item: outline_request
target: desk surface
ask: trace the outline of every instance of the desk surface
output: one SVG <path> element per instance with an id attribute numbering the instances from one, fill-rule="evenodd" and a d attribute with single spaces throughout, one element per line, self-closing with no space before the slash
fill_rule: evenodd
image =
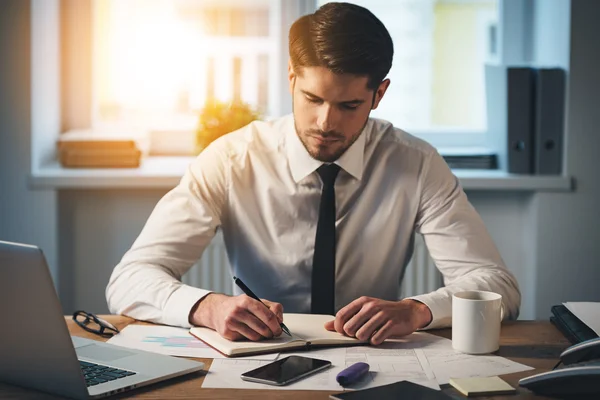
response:
<path id="1" fill-rule="evenodd" d="M 536 373 L 549 370 L 557 363 L 560 352 L 570 344 L 551 323 L 538 321 L 518 321 L 503 323 L 498 355 L 534 367 L 535 371 L 528 371 L 501 376 L 508 383 L 517 388 L 518 395 L 503 396 L 477 397 L 479 399 L 544 399 L 545 397 L 537 396 L 518 386 L 518 379 Z M 111 398 L 172 399 L 279 399 L 291 400 L 311 398 L 311 400 L 328 399 L 329 394 L 337 392 L 315 391 L 246 390 L 236 389 L 205 389 L 201 388 L 205 373 L 197 373 L 131 391 Z M 57 399 L 57 397 L 0 383 L 0 398 L 23 399 Z M 72 335 L 101 340 L 98 336 L 88 333 L 76 325 L 70 317 L 66 317 L 69 330 Z M 120 316 L 106 316 L 104 317 L 121 329 L 136 321 L 129 318 Z M 441 387 L 444 392 L 456 398 L 466 398 L 450 386 L 445 385 Z M 443 337 L 451 338 L 451 329 L 443 329 L 429 332 Z M 198 359 L 205 363 L 205 371 L 209 368 L 212 359 Z"/>

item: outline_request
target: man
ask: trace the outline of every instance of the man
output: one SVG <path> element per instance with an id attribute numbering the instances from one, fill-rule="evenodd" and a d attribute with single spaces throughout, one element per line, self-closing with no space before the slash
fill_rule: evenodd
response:
<path id="1" fill-rule="evenodd" d="M 504 265 L 483 224 L 441 156 L 431 146 L 384 121 L 369 118 L 370 111 L 377 108 L 391 82 L 386 77 L 392 64 L 393 43 L 385 27 L 371 12 L 359 6 L 332 2 L 293 23 L 289 36 L 289 85 L 293 100 L 293 114 L 271 122 L 255 122 L 212 143 L 192 163 L 179 185 L 160 200 L 135 243 L 115 269 L 106 291 L 111 312 L 129 315 L 134 318 L 181 326 L 197 325 L 212 328 L 228 339 L 258 340 L 280 335 L 283 309 L 293 312 L 336 314 L 325 328 L 377 344 L 393 335 L 407 335 L 418 329 L 448 326 L 451 322 L 451 296 L 461 290 L 490 290 L 503 295 L 504 318 L 516 318 L 521 300 L 517 282 Z M 245 295 L 228 296 L 181 284 L 180 277 L 196 262 L 218 229 L 222 229 L 232 271 L 264 299 L 267 307 Z M 398 301 L 398 289 L 406 265 L 411 256 L 415 232 L 421 234 L 447 285 L 434 292 Z"/>

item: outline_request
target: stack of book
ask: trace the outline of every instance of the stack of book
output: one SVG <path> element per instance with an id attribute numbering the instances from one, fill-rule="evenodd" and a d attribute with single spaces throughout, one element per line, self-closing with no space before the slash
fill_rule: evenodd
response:
<path id="1" fill-rule="evenodd" d="M 142 152 L 135 138 L 111 134 L 109 135 L 93 133 L 88 131 L 71 131 L 60 135 L 57 144 L 59 159 L 62 166 L 68 168 L 135 168 L 140 166 Z"/>
<path id="2" fill-rule="evenodd" d="M 478 169 L 493 170 L 498 168 L 497 154 L 489 149 L 476 147 L 458 148 L 460 147 L 454 147 L 450 148 L 439 148 L 437 149 L 451 169 Z"/>

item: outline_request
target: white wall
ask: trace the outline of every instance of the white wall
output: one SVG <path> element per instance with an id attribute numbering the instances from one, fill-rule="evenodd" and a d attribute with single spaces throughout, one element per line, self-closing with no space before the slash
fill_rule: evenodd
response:
<path id="1" fill-rule="evenodd" d="M 53 116 L 39 109 L 33 110 L 31 91 L 40 89 L 32 83 L 31 75 L 32 49 L 30 45 L 31 23 L 30 2 L 19 0 L 2 0 L 0 15 L 0 240 L 31 243 L 44 249 L 54 280 L 58 283 L 57 252 L 57 206 L 55 191 L 30 191 L 28 187 L 28 179 L 31 168 L 31 137 L 32 129 L 45 128 L 52 124 Z M 57 91 L 47 90 L 39 95 L 50 102 L 49 109 L 60 97 Z M 52 55 L 43 62 L 52 63 Z M 53 80 L 58 77 L 48 77 Z"/>
<path id="2" fill-rule="evenodd" d="M 157 202 L 167 192 L 158 190 L 88 190 L 84 191 L 66 190 L 59 193 L 61 231 L 61 244 L 60 255 L 62 276 L 69 280 L 61 282 L 63 289 L 61 293 L 64 307 L 96 312 L 108 312 L 104 291 L 113 268 L 133 243 Z"/>
<path id="3" fill-rule="evenodd" d="M 566 172 L 576 178 L 576 190 L 572 193 L 537 195 L 534 201 L 534 208 L 537 214 L 537 241 L 536 284 L 540 289 L 537 298 L 536 311 L 538 315 L 544 315 L 552 303 L 569 300 L 600 301 L 600 291 L 597 286 L 600 281 L 600 212 L 598 208 L 600 201 L 600 182 L 598 162 L 600 147 L 600 72 L 600 54 L 598 17 L 600 13 L 600 1 L 572 0 L 571 12 L 570 69 L 568 79 L 568 103 L 566 117 Z"/>

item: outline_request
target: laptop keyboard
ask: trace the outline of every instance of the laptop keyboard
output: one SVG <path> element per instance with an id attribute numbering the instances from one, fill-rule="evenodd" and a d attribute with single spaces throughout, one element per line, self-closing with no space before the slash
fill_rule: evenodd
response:
<path id="1" fill-rule="evenodd" d="M 86 384 L 88 387 L 115 380 L 137 374 L 134 372 L 115 368 L 79 360 L 82 372 L 85 378 Z"/>

